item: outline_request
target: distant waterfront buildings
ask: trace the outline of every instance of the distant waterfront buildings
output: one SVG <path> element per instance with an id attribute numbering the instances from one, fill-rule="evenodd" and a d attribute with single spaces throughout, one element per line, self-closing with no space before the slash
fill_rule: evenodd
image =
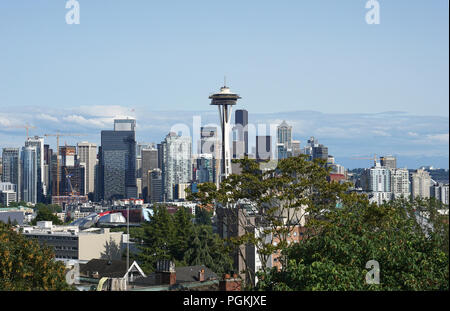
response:
<path id="1" fill-rule="evenodd" d="M 308 155 L 311 160 L 317 159 L 321 159 L 327 161 L 328 159 L 328 147 L 324 146 L 323 144 L 319 144 L 317 140 L 313 137 L 312 137 L 308 140 L 308 144 L 304 149 L 304 154 Z"/>
<path id="2" fill-rule="evenodd" d="M 430 189 L 430 196 L 441 202 L 446 205 L 449 205 L 449 184 L 435 183 Z"/>

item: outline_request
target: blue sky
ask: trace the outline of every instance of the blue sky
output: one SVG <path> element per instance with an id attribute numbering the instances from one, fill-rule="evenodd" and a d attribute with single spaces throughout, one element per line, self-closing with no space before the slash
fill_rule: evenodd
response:
<path id="1" fill-rule="evenodd" d="M 416 141 L 405 147 L 397 142 L 404 134 L 406 144 L 409 132 L 438 137 L 443 149 L 437 153 L 448 159 L 448 76 L 448 0 L 379 0 L 381 7 L 381 24 L 369 26 L 365 21 L 365 0 L 265 1 L 261 0 L 231 1 L 194 0 L 162 1 L 136 0 L 119 1 L 95 0 L 79 0 L 81 11 L 81 25 L 66 25 L 65 20 L 65 0 L 2 0 L 0 4 L 0 107 L 0 125 L 8 126 L 13 122 L 24 122 L 23 114 L 34 110 L 35 116 L 46 115 L 54 118 L 73 115 L 80 130 L 90 126 L 78 117 L 90 115 L 89 107 L 100 107 L 93 117 L 110 117 L 117 107 L 125 114 L 133 109 L 143 113 L 136 115 L 143 128 L 151 128 L 158 111 L 213 111 L 209 105 L 208 95 L 220 87 L 225 74 L 230 87 L 242 96 L 239 106 L 254 114 L 271 114 L 290 111 L 315 111 L 325 114 L 353 114 L 356 123 L 362 114 L 376 114 L 391 111 L 400 111 L 412 116 L 420 124 L 418 116 L 439 116 L 445 127 L 414 130 L 399 133 L 396 141 L 386 136 L 387 150 L 397 145 L 400 153 L 415 148 L 425 155 L 430 153 Z M 51 121 L 29 119 L 43 131 L 53 130 Z M 152 139 L 159 130 L 152 133 L 140 133 L 142 139 Z M 334 138 L 319 130 L 319 141 Z M 99 122 L 94 131 L 112 128 Z M 361 146 L 361 151 L 371 149 L 368 141 L 366 146 Z M 380 125 L 391 122 L 380 117 Z M 318 128 L 311 128 L 311 133 L 317 133 Z M 312 136 L 306 129 L 304 137 Z"/>

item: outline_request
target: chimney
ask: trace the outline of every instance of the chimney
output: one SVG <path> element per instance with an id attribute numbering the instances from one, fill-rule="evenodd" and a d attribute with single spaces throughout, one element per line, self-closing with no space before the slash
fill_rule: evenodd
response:
<path id="1" fill-rule="evenodd" d="M 238 276 L 237 274 L 233 274 L 233 277 L 230 276 L 230 274 L 224 274 L 222 280 L 219 281 L 219 290 L 222 291 L 241 291 L 241 285 L 242 281 Z"/>
<path id="2" fill-rule="evenodd" d="M 205 270 L 203 269 L 201 269 L 198 274 L 198 280 L 201 282 L 205 281 Z"/>
<path id="3" fill-rule="evenodd" d="M 162 285 L 175 285 L 176 283 L 176 275 L 175 266 L 173 262 L 168 260 L 161 260 L 157 262 L 156 276 L 159 281 L 156 282 Z"/>

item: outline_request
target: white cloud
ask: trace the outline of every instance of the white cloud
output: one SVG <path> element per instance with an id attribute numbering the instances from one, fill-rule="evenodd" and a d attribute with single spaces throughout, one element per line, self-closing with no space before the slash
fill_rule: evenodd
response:
<path id="1" fill-rule="evenodd" d="M 55 122 L 59 122 L 59 119 L 56 117 L 52 116 L 48 114 L 47 114 L 42 113 L 37 116 L 37 119 L 49 121 Z"/>
<path id="2" fill-rule="evenodd" d="M 449 133 L 440 134 L 428 135 L 427 136 L 428 139 L 436 141 L 441 143 L 448 144 L 449 144 Z"/>

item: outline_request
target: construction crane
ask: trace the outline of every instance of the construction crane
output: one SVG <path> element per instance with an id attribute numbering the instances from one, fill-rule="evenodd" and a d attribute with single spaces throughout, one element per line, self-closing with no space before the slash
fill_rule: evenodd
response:
<path id="1" fill-rule="evenodd" d="M 75 193 L 74 189 L 71 182 L 71 178 L 73 175 L 68 173 L 67 167 L 64 167 L 66 173 L 66 177 L 69 188 L 68 186 L 68 191 L 70 188 L 70 193 L 69 191 L 67 192 L 71 194 L 68 196 L 73 196 L 78 194 L 79 193 Z"/>
<path id="2" fill-rule="evenodd" d="M 88 136 L 84 134 L 65 134 L 57 133 L 55 134 L 44 134 L 45 137 L 56 137 L 57 139 L 57 147 L 56 145 L 57 151 L 57 186 L 56 184 L 57 190 L 57 196 L 59 196 L 60 177 L 59 158 L 59 138 L 62 137 L 73 137 Z"/>
<path id="3" fill-rule="evenodd" d="M 377 155 L 375 153 L 373 157 L 351 157 L 351 159 L 358 160 L 373 160 L 376 166 L 377 159 Z"/>
<path id="4" fill-rule="evenodd" d="M 26 130 L 26 137 L 29 138 L 29 129 L 36 129 L 36 127 L 28 124 L 28 123 L 24 125 L 15 125 L 7 126 L 5 127 L 14 128 L 25 128 Z"/>

